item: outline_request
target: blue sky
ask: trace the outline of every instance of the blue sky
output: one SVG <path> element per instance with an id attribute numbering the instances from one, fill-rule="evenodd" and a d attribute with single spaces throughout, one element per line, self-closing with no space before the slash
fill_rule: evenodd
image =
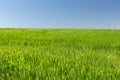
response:
<path id="1" fill-rule="evenodd" d="M 35 28 L 33 27 L 46 28 L 120 28 L 120 0 L 0 0 L 0 27 L 30 27 Z"/>

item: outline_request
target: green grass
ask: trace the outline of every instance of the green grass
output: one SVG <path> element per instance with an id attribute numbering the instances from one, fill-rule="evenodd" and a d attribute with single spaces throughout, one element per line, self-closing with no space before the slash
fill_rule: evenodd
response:
<path id="1" fill-rule="evenodd" d="M 0 29 L 0 80 L 120 80 L 120 30 L 95 30 L 65 29 Z"/>

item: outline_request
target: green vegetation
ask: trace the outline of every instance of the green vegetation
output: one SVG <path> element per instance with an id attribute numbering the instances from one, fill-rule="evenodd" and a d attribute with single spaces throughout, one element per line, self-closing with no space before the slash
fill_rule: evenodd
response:
<path id="1" fill-rule="evenodd" d="M 95 30 L 65 29 L 0 29 L 0 80 L 120 80 L 120 30 Z"/>

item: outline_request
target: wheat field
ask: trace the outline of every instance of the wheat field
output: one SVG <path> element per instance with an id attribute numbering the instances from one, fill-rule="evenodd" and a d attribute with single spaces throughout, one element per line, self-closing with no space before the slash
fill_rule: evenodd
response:
<path id="1" fill-rule="evenodd" d="M 7 29 L 1 28 L 0 31 L 0 80 L 120 80 L 120 30 L 112 30 L 82 29 L 26 29 L 14 29 L 16 28 Z"/>

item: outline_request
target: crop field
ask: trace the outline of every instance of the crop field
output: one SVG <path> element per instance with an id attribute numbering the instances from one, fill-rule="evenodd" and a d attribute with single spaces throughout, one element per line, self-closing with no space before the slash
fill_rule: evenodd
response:
<path id="1" fill-rule="evenodd" d="M 120 80 L 120 30 L 99 30 L 93 29 L 95 30 L 89 29 L 38 29 L 17 29 L 13 28 L 9 29 L 2 29 L 1 27 L 0 32 L 0 80 Z"/>

